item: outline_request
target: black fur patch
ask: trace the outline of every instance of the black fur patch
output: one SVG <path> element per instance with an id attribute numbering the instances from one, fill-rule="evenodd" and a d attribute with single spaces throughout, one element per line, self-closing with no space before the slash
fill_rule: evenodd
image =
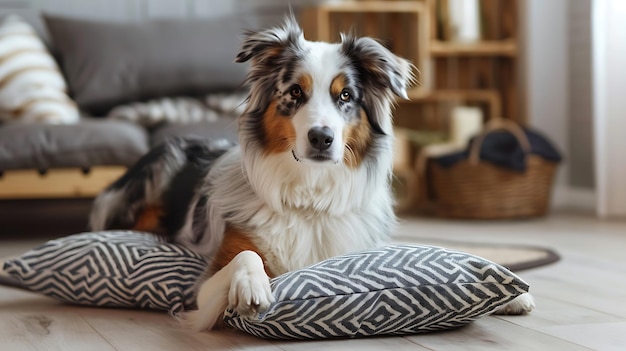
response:
<path id="1" fill-rule="evenodd" d="M 114 208 L 110 208 L 105 222 L 106 229 L 128 229 L 134 227 L 136 218 L 147 207 L 152 206 L 161 207 L 164 213 L 161 223 L 161 228 L 157 228 L 157 234 L 163 234 L 171 241 L 184 225 L 193 201 L 203 196 L 196 196 L 213 162 L 229 149 L 221 143 L 218 147 L 207 140 L 197 139 L 173 138 L 152 149 L 136 163 L 121 177 L 106 189 L 105 192 L 120 192 L 124 198 Z M 207 224 L 205 216 L 203 223 L 194 223 L 195 226 L 205 228 Z M 164 185 L 163 193 L 159 193 L 157 182 Z M 172 178 L 168 179 L 162 178 L 169 174 Z M 152 203 L 149 203 L 148 197 L 152 197 Z"/>
<path id="2" fill-rule="evenodd" d="M 111 209 L 111 215 L 106 224 L 107 229 L 128 229 L 133 227 L 135 218 L 134 212 L 142 210 L 145 206 L 146 188 L 144 183 L 153 181 L 153 167 L 157 162 L 161 161 L 166 154 L 168 146 L 164 143 L 153 148 L 145 155 L 134 164 L 119 178 L 104 190 L 106 191 L 122 191 L 123 201 L 124 206 L 120 208 Z"/>
<path id="3" fill-rule="evenodd" d="M 269 105 L 273 100 L 277 100 L 277 112 L 283 116 L 290 117 L 305 102 L 304 98 L 293 100 L 290 95 L 290 89 L 297 81 L 298 64 L 306 53 L 300 44 L 303 37 L 302 31 L 297 25 L 294 18 L 292 18 L 285 23 L 284 27 L 271 29 L 258 32 L 250 31 L 246 32 L 241 50 L 236 59 L 237 62 L 252 61 L 251 68 L 246 79 L 246 85 L 250 88 L 251 94 L 248 100 L 251 109 L 242 116 L 240 130 L 248 135 L 264 147 L 267 143 L 262 124 L 262 120 Z"/>
<path id="4" fill-rule="evenodd" d="M 164 224 L 167 234 L 172 238 L 184 225 L 195 198 L 200 189 L 212 163 L 226 152 L 226 150 L 211 150 L 204 140 L 188 140 L 188 145 L 183 149 L 187 159 L 183 167 L 176 173 L 163 196 L 165 213 Z M 199 223 L 193 223 L 193 225 L 202 225 Z M 205 222 L 203 226 L 207 226 Z"/>

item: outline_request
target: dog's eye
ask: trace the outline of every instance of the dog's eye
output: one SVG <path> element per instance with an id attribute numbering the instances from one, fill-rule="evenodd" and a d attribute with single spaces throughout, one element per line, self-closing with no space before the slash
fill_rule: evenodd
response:
<path id="1" fill-rule="evenodd" d="M 351 99 L 352 98 L 350 93 L 346 90 L 343 90 L 340 95 L 340 100 L 344 102 L 349 102 Z"/>
<path id="2" fill-rule="evenodd" d="M 290 91 L 290 95 L 294 98 L 298 99 L 298 98 L 302 97 L 302 90 L 300 86 L 293 86 Z"/>

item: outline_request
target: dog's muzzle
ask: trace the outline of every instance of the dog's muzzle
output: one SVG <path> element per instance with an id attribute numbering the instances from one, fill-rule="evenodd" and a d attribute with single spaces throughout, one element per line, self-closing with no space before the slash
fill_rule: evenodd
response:
<path id="1" fill-rule="evenodd" d="M 309 130 L 308 134 L 308 138 L 311 146 L 314 150 L 322 152 L 330 148 L 334 139 L 334 133 L 329 127 L 325 126 L 323 127 L 314 127 Z"/>
<path id="2" fill-rule="evenodd" d="M 331 153 L 330 149 L 334 140 L 334 133 L 329 127 L 326 126 L 322 127 L 314 127 L 310 129 L 308 133 L 308 137 L 310 148 L 307 154 L 307 158 L 316 161 L 325 161 L 332 160 Z"/>

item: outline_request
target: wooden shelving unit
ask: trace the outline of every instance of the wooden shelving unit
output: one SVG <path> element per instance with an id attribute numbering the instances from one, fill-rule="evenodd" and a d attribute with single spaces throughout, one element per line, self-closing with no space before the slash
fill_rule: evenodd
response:
<path id="1" fill-rule="evenodd" d="M 358 1 L 339 1 L 312 7 L 303 12 L 301 19 L 307 38 L 314 40 L 339 41 L 339 33 L 353 31 L 357 34 L 379 38 L 395 53 L 411 60 L 419 70 L 418 78 L 421 84 L 410 93 L 411 102 L 401 102 L 396 119 L 399 123 L 409 122 L 413 126 L 442 128 L 446 126 L 446 112 L 455 104 L 482 106 L 485 119 L 496 117 L 510 118 L 524 125 L 525 119 L 520 110 L 518 82 L 518 58 L 520 50 L 517 38 L 517 12 L 518 0 L 480 0 L 482 31 L 482 40 L 470 43 L 463 43 L 446 40 L 437 11 L 445 0 L 432 0 L 376 1 L 362 0 Z M 416 120 L 444 119 L 436 123 L 409 120 L 410 110 Z"/>
<path id="2" fill-rule="evenodd" d="M 437 40 L 430 41 L 430 55 L 436 57 L 446 56 L 449 57 L 457 57 L 468 56 L 466 57 L 479 56 L 508 57 L 515 58 L 517 55 L 517 46 L 515 40 L 510 40 L 494 41 L 483 41 L 476 43 L 453 43 Z"/>
<path id="3" fill-rule="evenodd" d="M 483 103 L 488 107 L 484 109 L 486 113 L 486 119 L 488 119 L 503 115 L 498 92 L 494 90 L 452 90 L 428 91 L 413 89 L 408 92 L 408 94 L 410 101 L 403 104 L 439 103 L 452 102 L 452 103 L 456 102 L 460 104 L 467 104 L 472 102 Z"/>
<path id="4" fill-rule="evenodd" d="M 339 41 L 341 32 L 352 32 L 358 35 L 378 38 L 393 52 L 412 61 L 418 67 L 420 86 L 408 91 L 409 101 L 400 101 L 394 113 L 394 122 L 396 126 L 419 131 L 431 131 L 436 133 L 419 133 L 428 136 L 440 136 L 449 131 L 452 112 L 458 106 L 470 106 L 481 108 L 484 121 L 498 117 L 508 118 L 525 125 L 519 87 L 519 57 L 522 50 L 519 43 L 517 17 L 518 0 L 479 0 L 480 26 L 480 39 L 470 42 L 453 41 L 453 26 L 446 26 L 445 4 L 449 0 L 423 0 L 379 1 L 362 0 L 358 1 L 337 1 L 310 8 L 303 13 L 301 19 L 306 37 L 313 40 Z M 409 147 L 409 130 L 400 130 L 396 134 L 397 140 L 394 170 L 399 183 L 393 186 L 398 190 L 400 209 L 409 209 L 417 204 L 416 199 L 425 199 L 423 190 L 419 184 L 423 184 L 423 176 L 416 164 L 418 147 Z"/>
<path id="5" fill-rule="evenodd" d="M 494 90 L 442 90 L 438 91 L 412 90 L 408 93 L 410 100 L 399 104 L 394 113 L 394 121 L 396 125 L 405 128 L 418 130 L 439 131 L 445 131 L 449 130 L 449 117 L 453 108 L 460 105 L 478 107 L 483 111 L 486 120 L 498 116 L 502 116 L 502 108 L 498 91 Z"/>
<path id="6" fill-rule="evenodd" d="M 410 1 L 344 1 L 319 5 L 306 9 L 301 14 L 300 22 L 308 39 L 335 42 L 340 41 L 340 33 L 355 33 L 360 36 L 370 36 L 379 39 L 393 52 L 412 61 L 420 69 L 415 73 L 419 80 L 423 79 L 421 72 L 429 65 L 429 36 L 430 21 L 427 3 Z M 423 85 L 416 89 L 427 89 Z"/>

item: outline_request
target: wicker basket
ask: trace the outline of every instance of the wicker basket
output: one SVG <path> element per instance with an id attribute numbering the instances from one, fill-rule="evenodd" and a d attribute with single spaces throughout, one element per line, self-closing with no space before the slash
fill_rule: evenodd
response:
<path id="1" fill-rule="evenodd" d="M 469 159 L 463 160 L 448 168 L 443 168 L 435 162 L 429 162 L 428 166 L 429 190 L 431 199 L 435 205 L 435 212 L 441 217 L 475 219 L 498 219 L 543 216 L 548 212 L 552 184 L 557 164 L 535 155 L 529 153 L 530 147 L 529 141 L 521 128 L 513 122 L 503 119 L 493 119 L 485 125 L 484 129 L 471 145 Z M 482 142 L 487 134 L 502 129 L 512 132 L 526 153 L 527 170 L 523 173 L 497 166 L 479 159 Z"/>

